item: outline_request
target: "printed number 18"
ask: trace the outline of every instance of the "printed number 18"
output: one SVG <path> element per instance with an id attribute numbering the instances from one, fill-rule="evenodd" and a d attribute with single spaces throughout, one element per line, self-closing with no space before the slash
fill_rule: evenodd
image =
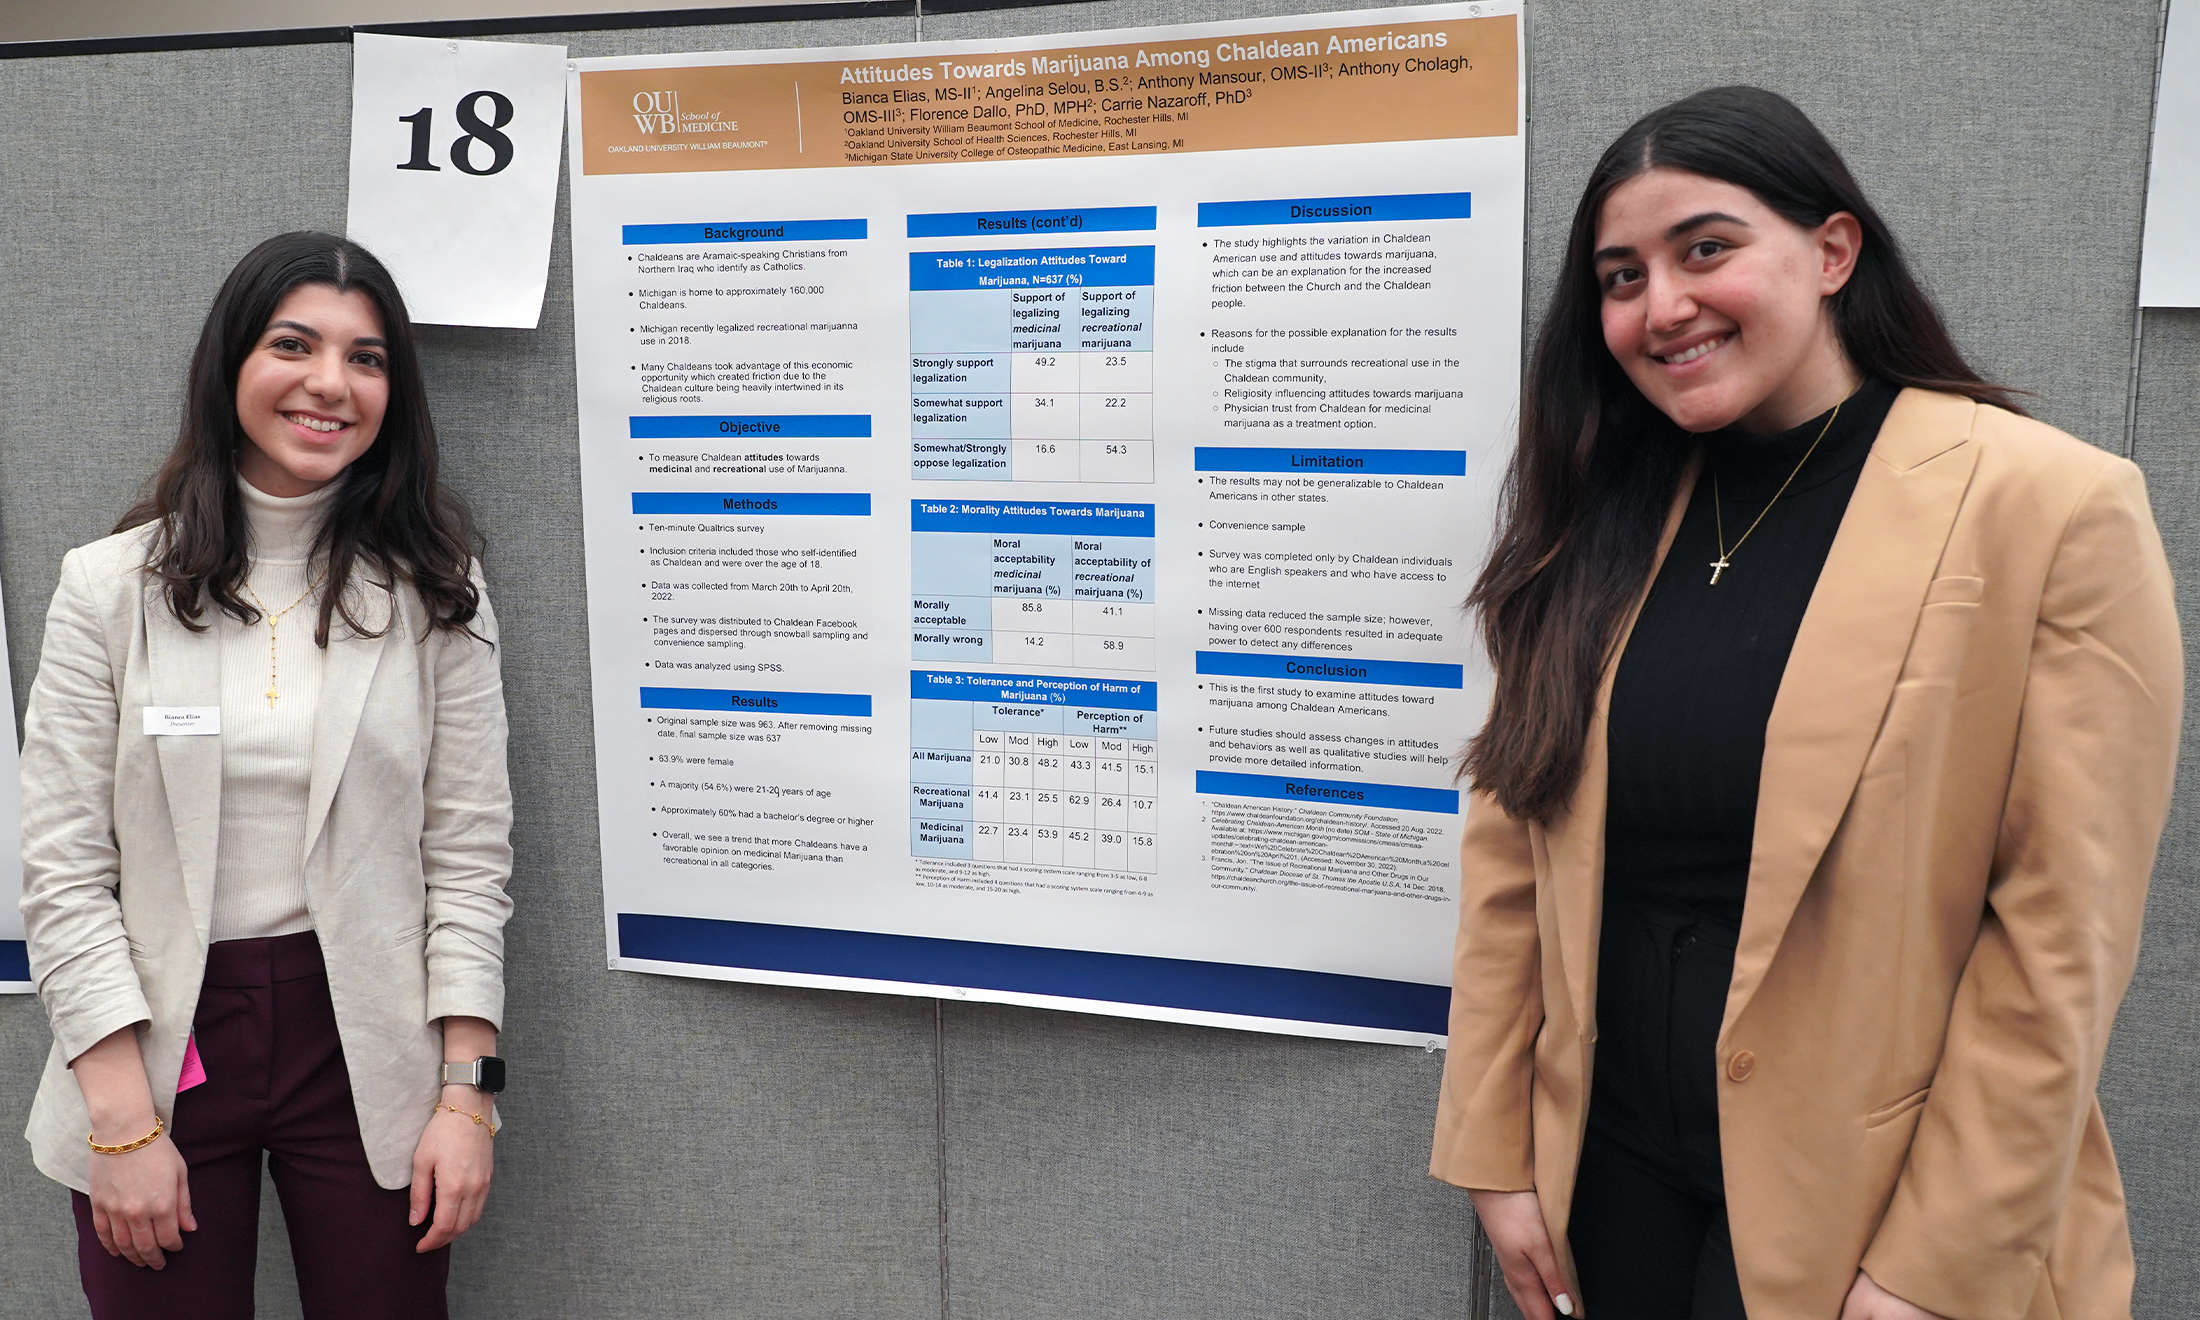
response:
<path id="1" fill-rule="evenodd" d="M 478 90 L 460 98 L 455 109 L 458 122 L 466 131 L 451 144 L 449 155 L 452 165 L 462 172 L 477 176 L 493 175 L 508 167 L 513 157 L 513 144 L 500 130 L 511 124 L 515 107 L 507 97 L 493 90 Z M 410 158 L 396 169 L 437 172 L 442 168 L 431 160 L 432 107 L 423 107 L 411 115 L 399 117 L 398 121 L 412 127 Z M 474 166 L 470 144 L 477 140 L 492 151 L 492 161 L 485 169 Z M 492 120 L 485 122 L 477 111 L 480 98 L 488 98 L 492 107 Z"/>

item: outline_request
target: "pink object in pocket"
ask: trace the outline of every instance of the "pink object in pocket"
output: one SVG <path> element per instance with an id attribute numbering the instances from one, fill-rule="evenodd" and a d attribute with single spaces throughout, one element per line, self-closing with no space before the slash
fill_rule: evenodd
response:
<path id="1" fill-rule="evenodd" d="M 207 1081 L 207 1074 L 197 1049 L 195 1035 L 188 1038 L 177 1089 L 179 1094 Z"/>

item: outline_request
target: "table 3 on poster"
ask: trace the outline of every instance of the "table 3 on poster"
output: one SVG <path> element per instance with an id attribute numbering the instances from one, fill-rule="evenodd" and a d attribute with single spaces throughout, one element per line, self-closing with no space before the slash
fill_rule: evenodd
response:
<path id="1" fill-rule="evenodd" d="M 918 671 L 911 674 L 911 853 L 915 856 L 1153 874 L 1157 869 L 1159 754 L 1155 739 L 1156 685 L 1152 682 L 1039 675 Z"/>

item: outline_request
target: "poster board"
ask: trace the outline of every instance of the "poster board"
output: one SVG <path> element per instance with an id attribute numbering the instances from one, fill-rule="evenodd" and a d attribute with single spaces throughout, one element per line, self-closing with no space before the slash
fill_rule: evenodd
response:
<path id="1" fill-rule="evenodd" d="M 1486 540 L 1518 386 L 1524 169 L 1518 8 L 1470 4 L 984 42 L 576 60 L 569 87 L 577 378 L 609 964 L 619 969 L 988 1000 L 1339 1038 L 1429 1044 L 1444 1031 L 1461 803 L 1450 756 L 1483 714 L 1489 687 L 1458 606 Z"/>

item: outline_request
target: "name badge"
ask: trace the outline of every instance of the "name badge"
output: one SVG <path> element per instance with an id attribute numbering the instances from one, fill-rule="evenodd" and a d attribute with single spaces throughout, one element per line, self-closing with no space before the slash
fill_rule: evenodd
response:
<path id="1" fill-rule="evenodd" d="M 143 708 L 144 731 L 145 735 L 217 735 L 220 731 L 220 707 L 148 707 Z"/>

